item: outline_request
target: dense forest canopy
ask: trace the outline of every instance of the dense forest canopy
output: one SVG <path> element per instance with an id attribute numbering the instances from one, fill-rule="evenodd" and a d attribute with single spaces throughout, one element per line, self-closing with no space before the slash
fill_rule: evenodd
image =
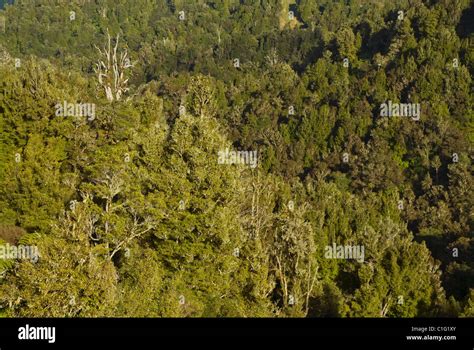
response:
<path id="1" fill-rule="evenodd" d="M 468 0 L 35 0 L 0 1 L 0 127 L 0 315 L 7 317 L 30 316 L 78 317 L 99 316 L 153 317 L 241 316 L 246 317 L 359 317 L 474 316 L 473 133 L 474 3 Z M 33 259 L 21 256 L 19 247 L 34 247 L 38 252 Z"/>

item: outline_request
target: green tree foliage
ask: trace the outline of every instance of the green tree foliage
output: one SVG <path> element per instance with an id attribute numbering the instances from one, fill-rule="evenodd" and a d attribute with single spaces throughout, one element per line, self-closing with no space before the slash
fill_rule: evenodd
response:
<path id="1" fill-rule="evenodd" d="M 38 260 L 0 256 L 0 315 L 14 316 L 241 317 L 379 317 L 472 316 L 474 280 L 472 168 L 473 115 L 472 78 L 474 63 L 471 1 L 260 0 L 172 1 L 78 1 L 36 0 L 35 6 L 23 1 L 8 6 L 0 0 L 0 247 L 35 245 L 41 254 Z M 120 38 L 116 60 L 128 67 L 122 78 L 120 98 L 108 98 L 98 77 L 96 62 L 106 60 L 108 36 Z M 420 118 L 383 117 L 379 106 L 388 102 L 421 104 Z M 258 152 L 257 166 L 219 163 L 219 153 L 227 151 Z M 335 246 L 364 247 L 363 259 L 327 256 L 327 248 Z M 94 105 L 93 116 L 59 110 L 64 105 Z M 107 84 L 115 82 L 109 69 Z"/>

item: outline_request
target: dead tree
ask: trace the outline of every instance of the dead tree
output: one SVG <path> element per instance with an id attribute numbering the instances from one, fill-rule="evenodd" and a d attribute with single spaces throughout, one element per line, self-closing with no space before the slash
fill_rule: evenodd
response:
<path id="1" fill-rule="evenodd" d="M 113 48 L 112 45 L 112 39 L 107 29 L 107 43 L 102 50 L 99 47 L 95 46 L 99 53 L 100 57 L 95 66 L 94 70 L 98 77 L 99 83 L 104 90 L 107 100 L 111 102 L 120 100 L 124 93 L 125 93 L 130 89 L 127 87 L 129 78 L 127 76 L 127 71 L 134 66 L 133 65 L 128 57 L 127 49 L 119 53 L 118 52 L 119 35 L 117 35 Z"/>

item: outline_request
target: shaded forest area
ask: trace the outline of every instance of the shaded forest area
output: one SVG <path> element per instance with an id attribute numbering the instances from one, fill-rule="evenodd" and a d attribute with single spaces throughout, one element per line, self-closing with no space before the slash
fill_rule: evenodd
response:
<path id="1" fill-rule="evenodd" d="M 123 316 L 128 317 L 406 317 L 474 316 L 473 136 L 474 3 L 468 0 L 161 0 L 41 0 L 0 1 L 0 81 L 0 244 L 38 247 L 39 259 L 0 259 L 0 314 L 4 317 L 38 316 L 69 317 Z M 258 166 L 254 168 L 236 158 L 221 163 L 217 157 L 227 150 L 258 152 Z M 381 115 L 383 105 L 419 105 L 420 116 Z M 338 246 L 363 248 L 361 259 L 328 257 L 327 250 Z"/>

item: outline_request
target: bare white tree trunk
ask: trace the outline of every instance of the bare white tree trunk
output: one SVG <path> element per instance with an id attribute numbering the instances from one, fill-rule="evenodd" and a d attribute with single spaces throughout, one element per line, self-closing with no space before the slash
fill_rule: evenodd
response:
<path id="1" fill-rule="evenodd" d="M 112 48 L 112 38 L 107 30 L 107 43 L 102 50 L 96 46 L 96 47 L 100 55 L 99 59 L 95 66 L 94 70 L 98 77 L 99 84 L 101 85 L 104 90 L 107 100 L 111 102 L 115 100 L 120 100 L 124 93 L 128 91 L 128 80 L 126 72 L 133 66 L 128 56 L 127 49 L 118 54 L 119 35 L 116 37 L 114 46 Z"/>

